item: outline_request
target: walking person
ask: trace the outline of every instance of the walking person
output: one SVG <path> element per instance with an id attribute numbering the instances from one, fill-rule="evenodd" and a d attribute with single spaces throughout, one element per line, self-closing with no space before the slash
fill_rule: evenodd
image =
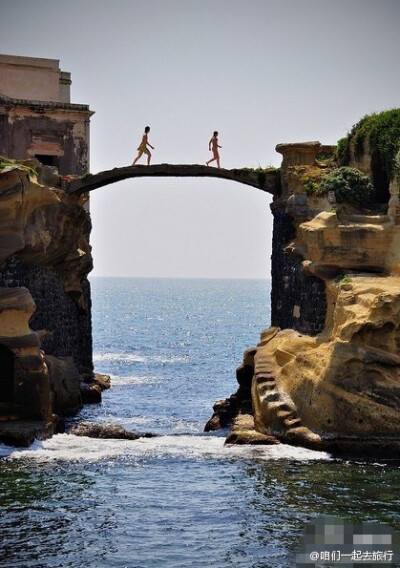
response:
<path id="1" fill-rule="evenodd" d="M 211 162 L 216 161 L 217 163 L 217 167 L 220 168 L 220 158 L 218 148 L 222 148 L 223 147 L 218 144 L 218 132 L 214 131 L 213 135 L 209 142 L 209 151 L 213 151 L 213 158 L 206 162 L 207 167 Z"/>
<path id="2" fill-rule="evenodd" d="M 150 165 L 151 158 L 152 154 L 148 148 L 148 146 L 152 149 L 154 150 L 154 147 L 149 143 L 148 139 L 148 135 L 150 131 L 150 127 L 146 125 L 144 132 L 141 143 L 140 144 L 137 150 L 138 150 L 138 154 L 134 161 L 133 161 L 132 165 L 135 165 L 138 160 L 140 159 L 143 154 L 147 154 L 147 165 Z"/>

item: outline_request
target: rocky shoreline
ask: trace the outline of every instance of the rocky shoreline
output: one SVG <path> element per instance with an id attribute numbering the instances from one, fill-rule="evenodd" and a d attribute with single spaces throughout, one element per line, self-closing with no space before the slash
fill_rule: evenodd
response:
<path id="1" fill-rule="evenodd" d="M 379 123 L 393 122 L 392 132 L 400 133 L 400 109 L 395 109 L 377 116 L 366 117 L 355 127 L 341 146 L 341 153 L 334 147 L 323 147 L 317 142 L 278 145 L 276 150 L 284 156 L 281 169 L 282 193 L 274 196 L 271 207 L 274 217 L 274 234 L 272 258 L 272 326 L 261 333 L 260 341 L 256 347 L 246 351 L 237 373 L 238 391 L 224 401 L 217 401 L 206 431 L 233 425 L 227 443 L 252 443 L 261 434 L 280 442 L 343 456 L 391 459 L 400 459 L 400 197 L 400 135 L 392 141 L 391 154 L 381 157 L 365 132 L 369 119 L 372 129 Z M 357 128 L 363 128 L 363 138 L 357 138 Z M 390 173 L 386 166 L 390 161 L 393 165 Z"/>
<path id="2" fill-rule="evenodd" d="M 19 162 L 0 157 L 0 408 L 0 442 L 16 445 L 28 445 L 36 438 L 45 438 L 61 430 L 64 418 L 76 414 L 85 403 L 100 403 L 102 391 L 110 386 L 107 377 L 94 374 L 92 359 L 91 313 L 90 287 L 87 276 L 93 266 L 89 239 L 91 226 L 86 197 L 69 196 L 64 190 L 65 182 L 54 167 L 41 165 L 36 159 Z"/>

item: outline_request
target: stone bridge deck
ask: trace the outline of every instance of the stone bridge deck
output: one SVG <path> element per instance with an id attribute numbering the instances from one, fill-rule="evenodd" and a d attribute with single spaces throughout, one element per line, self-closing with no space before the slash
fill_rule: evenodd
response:
<path id="1" fill-rule="evenodd" d="M 279 170 L 272 169 L 262 170 L 238 169 L 228 169 L 212 167 L 197 164 L 191 165 L 158 164 L 148 166 L 142 165 L 128 166 L 105 171 L 94 174 L 88 174 L 82 178 L 69 181 L 66 185 L 67 193 L 79 195 L 122 180 L 130 178 L 143 177 L 210 177 L 226 179 L 248 185 L 271 194 L 276 193 L 279 176 Z"/>

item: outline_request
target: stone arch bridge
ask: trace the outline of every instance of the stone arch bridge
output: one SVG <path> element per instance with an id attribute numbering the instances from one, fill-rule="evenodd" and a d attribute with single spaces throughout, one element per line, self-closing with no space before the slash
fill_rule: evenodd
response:
<path id="1" fill-rule="evenodd" d="M 70 194 L 79 195 L 125 179 L 140 177 L 212 177 L 230 180 L 244 184 L 253 187 L 271 194 L 275 194 L 280 180 L 279 171 L 273 168 L 264 170 L 240 169 L 230 169 L 218 168 L 195 164 L 193 165 L 157 164 L 148 166 L 142 165 L 129 166 L 117 168 L 93 174 L 89 174 L 78 179 L 71 180 L 66 183 L 66 191 Z"/>

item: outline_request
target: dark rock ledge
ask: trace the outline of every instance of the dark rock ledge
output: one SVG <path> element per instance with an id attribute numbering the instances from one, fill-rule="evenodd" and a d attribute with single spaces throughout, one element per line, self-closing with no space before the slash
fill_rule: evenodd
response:
<path id="1" fill-rule="evenodd" d="M 129 431 L 118 425 L 93 423 L 94 422 L 82 422 L 71 427 L 69 434 L 77 436 L 83 436 L 100 439 L 119 439 L 136 440 L 140 438 L 148 438 L 155 437 L 157 434 L 149 433 L 137 433 Z"/>

